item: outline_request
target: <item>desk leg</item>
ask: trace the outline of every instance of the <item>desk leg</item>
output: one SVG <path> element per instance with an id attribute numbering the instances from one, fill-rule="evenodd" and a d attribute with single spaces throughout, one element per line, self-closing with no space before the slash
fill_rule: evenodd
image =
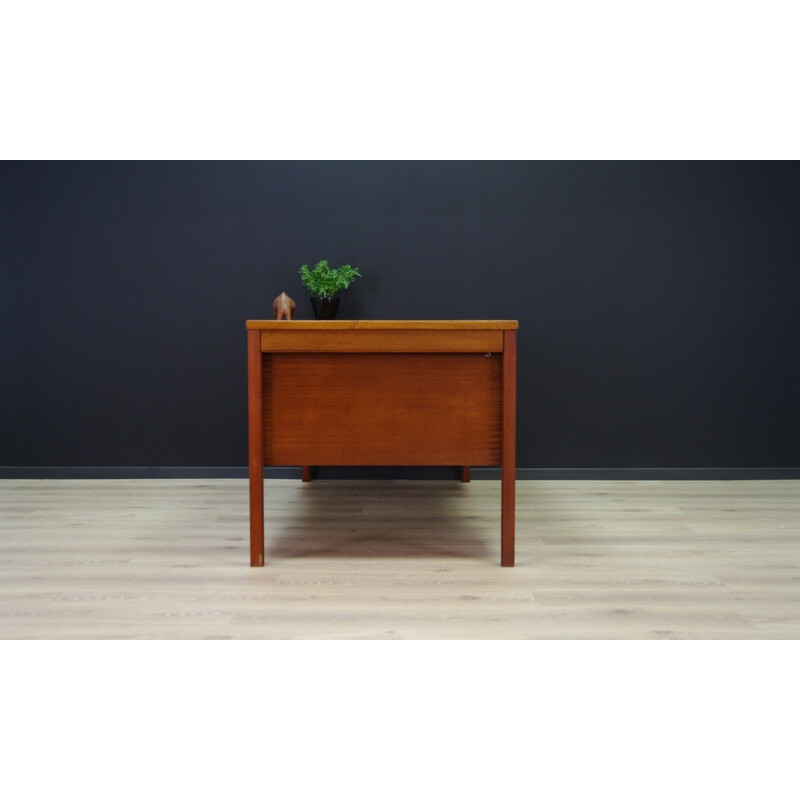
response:
<path id="1" fill-rule="evenodd" d="M 311 466 L 302 466 L 302 482 L 311 482 Z"/>
<path id="2" fill-rule="evenodd" d="M 502 450 L 501 473 L 501 566 L 513 568 L 515 556 L 515 445 L 516 421 L 516 330 L 505 330 L 504 335 L 504 345 L 502 367 Z"/>
<path id="3" fill-rule="evenodd" d="M 249 423 L 249 491 L 250 513 L 250 562 L 253 567 L 264 565 L 264 487 L 263 470 L 264 466 L 263 441 L 262 359 L 259 330 L 250 330 L 248 334 L 248 401 Z"/>
<path id="4" fill-rule="evenodd" d="M 470 483 L 470 466 L 461 466 L 461 483 Z"/>

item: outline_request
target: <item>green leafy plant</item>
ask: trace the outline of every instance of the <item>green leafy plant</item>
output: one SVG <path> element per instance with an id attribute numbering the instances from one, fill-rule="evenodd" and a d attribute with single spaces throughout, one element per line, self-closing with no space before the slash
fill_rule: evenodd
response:
<path id="1" fill-rule="evenodd" d="M 346 264 L 338 268 L 330 267 L 327 260 L 321 260 L 310 270 L 307 264 L 300 267 L 299 272 L 303 285 L 314 295 L 320 298 L 333 298 L 340 291 L 349 287 L 358 277 L 362 277 L 358 269 Z"/>

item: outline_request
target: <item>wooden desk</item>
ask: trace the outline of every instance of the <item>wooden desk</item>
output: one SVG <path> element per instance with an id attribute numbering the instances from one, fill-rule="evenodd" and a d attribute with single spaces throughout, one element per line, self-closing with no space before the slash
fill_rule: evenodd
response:
<path id="1" fill-rule="evenodd" d="M 264 565 L 264 465 L 390 465 L 501 466 L 501 566 L 514 566 L 516 373 L 516 321 L 277 321 L 248 321 L 249 447 L 251 566 Z"/>

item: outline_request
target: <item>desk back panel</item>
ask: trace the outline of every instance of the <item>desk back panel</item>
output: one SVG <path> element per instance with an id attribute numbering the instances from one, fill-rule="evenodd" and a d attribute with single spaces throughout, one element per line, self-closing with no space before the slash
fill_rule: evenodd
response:
<path id="1" fill-rule="evenodd" d="M 263 353 L 264 462 L 268 465 L 461 465 L 484 466 L 501 464 L 501 398 L 502 355 L 475 353 Z"/>

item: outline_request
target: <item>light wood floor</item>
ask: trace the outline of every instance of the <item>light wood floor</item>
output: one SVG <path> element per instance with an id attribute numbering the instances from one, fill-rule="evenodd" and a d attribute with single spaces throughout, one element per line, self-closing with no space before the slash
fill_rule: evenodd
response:
<path id="1" fill-rule="evenodd" d="M 531 481 L 517 483 L 517 567 L 499 567 L 500 482 L 394 481 L 266 481 L 267 567 L 249 568 L 247 481 L 225 480 L 0 480 L 0 638 L 284 639 L 288 638 L 505 639 L 800 638 L 800 481 L 661 482 Z"/>

